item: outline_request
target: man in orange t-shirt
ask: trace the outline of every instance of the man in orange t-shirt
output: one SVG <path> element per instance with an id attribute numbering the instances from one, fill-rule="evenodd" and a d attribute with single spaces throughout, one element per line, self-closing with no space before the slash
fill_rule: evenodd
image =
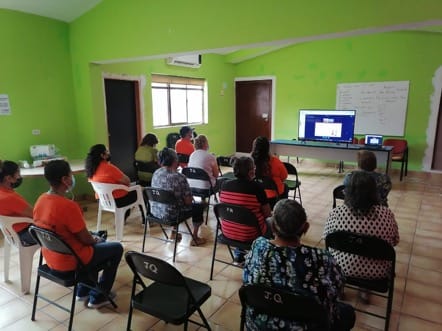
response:
<path id="1" fill-rule="evenodd" d="M 14 191 L 22 182 L 22 178 L 20 175 L 20 170 L 18 164 L 12 161 L 0 161 L 0 215 L 16 217 L 25 217 L 32 218 L 32 207 L 24 198 Z M 37 244 L 31 236 L 27 230 L 31 223 L 27 222 L 19 222 L 12 225 L 13 230 L 18 233 L 21 242 L 23 246 L 31 246 Z"/>
<path id="2" fill-rule="evenodd" d="M 44 174 L 51 187 L 47 193 L 43 193 L 36 202 L 34 209 L 34 219 L 37 226 L 50 230 L 56 233 L 74 250 L 81 260 L 93 274 L 97 271 L 98 266 L 105 266 L 98 282 L 99 288 L 106 293 L 110 292 L 116 276 L 117 269 L 123 253 L 123 246 L 117 242 L 104 242 L 93 237 L 88 231 L 79 205 L 65 197 L 65 192 L 72 190 L 75 183 L 69 164 L 63 160 L 50 161 L 45 167 Z M 76 269 L 76 260 L 72 257 L 42 249 L 43 255 L 49 267 L 54 270 L 60 272 L 70 271 Z M 80 284 L 76 293 L 78 301 L 89 300 L 88 307 L 93 308 L 98 308 L 110 303 L 107 297 L 97 290 L 92 290 Z M 92 285 L 85 277 L 82 282 Z"/>
<path id="3" fill-rule="evenodd" d="M 177 154 L 181 154 L 189 156 L 195 151 L 194 145 L 193 145 L 191 140 L 193 135 L 193 129 L 188 126 L 184 126 L 180 129 L 180 133 L 181 139 L 178 140 L 175 145 L 175 150 Z M 180 168 L 187 167 L 188 163 L 189 162 L 180 162 L 179 164 Z"/>

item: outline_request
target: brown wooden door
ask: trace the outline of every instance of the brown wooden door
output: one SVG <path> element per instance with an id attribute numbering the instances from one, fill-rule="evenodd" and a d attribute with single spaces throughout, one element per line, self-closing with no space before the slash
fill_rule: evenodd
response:
<path id="1" fill-rule="evenodd" d="M 235 86 L 236 96 L 236 151 L 247 153 L 251 151 L 253 140 L 258 136 L 265 136 L 270 140 L 271 136 L 272 108 L 272 80 L 256 80 L 252 81 L 237 81 Z"/>

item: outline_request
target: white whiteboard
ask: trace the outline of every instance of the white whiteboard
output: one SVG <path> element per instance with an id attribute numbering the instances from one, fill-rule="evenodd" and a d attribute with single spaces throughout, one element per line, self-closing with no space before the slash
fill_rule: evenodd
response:
<path id="1" fill-rule="evenodd" d="M 403 136 L 404 134 L 406 116 L 408 99 L 409 81 L 392 81 L 388 82 L 350 83 L 337 84 L 336 109 L 345 110 L 356 109 L 355 134 L 376 134 L 394 136 Z"/>

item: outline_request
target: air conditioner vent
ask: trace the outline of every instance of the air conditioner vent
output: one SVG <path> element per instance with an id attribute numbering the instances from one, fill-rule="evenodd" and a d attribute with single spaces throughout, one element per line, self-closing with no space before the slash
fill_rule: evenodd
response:
<path id="1" fill-rule="evenodd" d="M 194 55 L 179 56 L 173 57 L 168 57 L 165 62 L 169 65 L 182 66 L 186 67 L 199 68 L 201 65 L 201 55 L 196 54 Z"/>

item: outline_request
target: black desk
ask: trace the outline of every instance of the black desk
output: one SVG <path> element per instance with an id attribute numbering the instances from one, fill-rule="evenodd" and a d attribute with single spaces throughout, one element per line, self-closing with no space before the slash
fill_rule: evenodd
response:
<path id="1" fill-rule="evenodd" d="M 318 159 L 344 161 L 357 162 L 357 154 L 359 150 L 364 149 L 364 145 L 350 144 L 343 144 L 320 142 L 310 142 L 290 140 L 272 140 L 270 143 L 270 150 L 271 154 L 290 156 Z M 391 164 L 391 156 L 392 146 L 382 146 L 378 148 L 369 148 L 376 155 L 378 167 L 383 165 L 385 168 L 385 173 L 388 174 Z"/>

